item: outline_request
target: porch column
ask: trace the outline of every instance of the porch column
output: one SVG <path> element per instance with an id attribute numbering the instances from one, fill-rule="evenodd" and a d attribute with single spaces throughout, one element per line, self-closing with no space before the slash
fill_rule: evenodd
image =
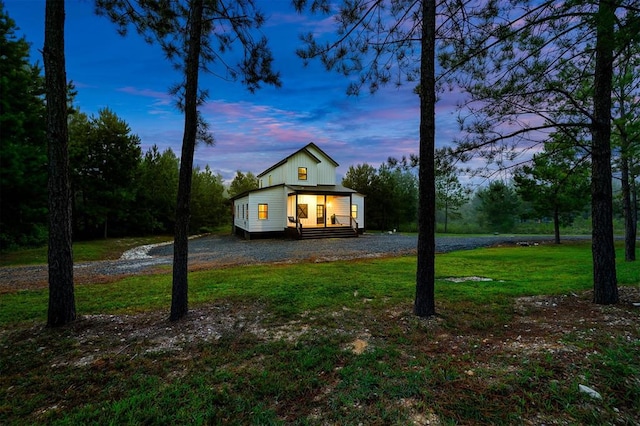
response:
<path id="1" fill-rule="evenodd" d="M 328 211 L 327 200 L 327 196 L 325 193 L 324 198 L 324 223 L 323 225 L 326 229 L 327 225 L 327 217 Z"/>

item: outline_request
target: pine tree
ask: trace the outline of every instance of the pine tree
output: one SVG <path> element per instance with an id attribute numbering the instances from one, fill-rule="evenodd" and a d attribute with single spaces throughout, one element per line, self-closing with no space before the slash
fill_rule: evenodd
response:
<path id="1" fill-rule="evenodd" d="M 436 16 L 436 2 L 432 0 L 412 1 L 383 1 L 363 2 L 346 0 L 341 2 L 339 12 L 336 16 L 336 38 L 322 44 L 310 33 L 302 36 L 305 47 L 298 50 L 298 54 L 305 62 L 318 57 L 327 68 L 348 76 L 355 75 L 356 79 L 349 84 L 347 93 L 357 95 L 363 86 L 373 93 L 381 87 L 390 83 L 400 85 L 404 82 L 417 82 L 419 87 L 418 93 L 420 100 L 419 155 L 418 229 L 416 287 L 414 314 L 423 317 L 435 315 L 435 116 L 436 90 L 435 70 Z M 328 14 L 332 11 L 329 2 L 325 0 L 308 1 L 304 0 L 295 0 L 294 4 L 298 11 L 307 10 Z"/>
<path id="2" fill-rule="evenodd" d="M 76 316 L 73 275 L 70 178 L 69 174 L 67 108 L 67 87 L 64 48 L 64 36 L 65 2 L 57 0 L 47 0 L 45 15 L 45 36 L 43 53 L 45 70 L 47 113 L 48 170 L 49 212 L 49 240 L 48 255 L 49 289 L 48 326 L 61 326 L 75 320 Z"/>
<path id="3" fill-rule="evenodd" d="M 158 42 L 168 58 L 183 72 L 184 78 L 183 82 L 173 87 L 172 92 L 178 96 L 178 104 L 185 115 L 175 221 L 172 299 L 170 320 L 179 320 L 188 313 L 188 243 L 193 161 L 196 142 L 213 143 L 213 138 L 198 111 L 198 107 L 204 100 L 207 91 L 199 91 L 199 73 L 201 69 L 211 71 L 217 66 L 222 73 L 240 81 L 252 92 L 260 88 L 263 83 L 280 86 L 279 75 L 272 70 L 272 56 L 265 37 L 256 40 L 252 31 L 264 24 L 264 17 L 255 7 L 252 0 L 227 1 L 221 0 L 135 0 L 96 0 L 98 13 L 106 14 L 118 27 L 121 34 L 125 34 L 130 23 L 150 42 Z M 231 51 L 234 46 L 239 46 L 245 54 L 236 66 L 227 65 L 223 53 Z"/>

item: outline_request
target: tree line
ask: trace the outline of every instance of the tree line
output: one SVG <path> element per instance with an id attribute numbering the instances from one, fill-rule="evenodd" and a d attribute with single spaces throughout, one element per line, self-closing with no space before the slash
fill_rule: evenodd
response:
<path id="1" fill-rule="evenodd" d="M 510 233 L 522 230 L 537 232 L 552 232 L 556 243 L 561 243 L 561 229 L 571 232 L 576 232 L 572 227 L 578 218 L 581 227 L 577 232 L 583 233 L 588 229 L 583 226 L 591 221 L 591 215 L 589 210 L 590 162 L 587 156 L 572 147 L 562 144 L 556 136 L 546 143 L 543 151 L 533 156 L 532 162 L 514 168 L 507 176 L 487 181 L 481 185 L 461 182 L 461 177 L 469 172 L 466 168 L 456 167 L 455 159 L 447 154 L 447 149 L 436 150 L 436 224 L 439 232 L 469 232 Z M 417 215 L 418 181 L 415 171 L 417 156 L 411 156 L 410 160 L 390 158 L 377 168 L 365 163 L 350 167 L 342 181 L 342 185 L 353 188 L 366 195 L 365 210 L 368 230 L 417 231 Z M 625 214 L 621 185 L 617 182 L 614 209 L 616 223 L 624 222 Z M 636 185 L 640 182 L 636 173 Z"/>
<path id="2" fill-rule="evenodd" d="M 161 152 L 155 144 L 143 154 L 139 137 L 132 133 L 127 123 L 106 107 L 95 116 L 88 116 L 80 111 L 72 114 L 69 121 L 69 160 L 72 213 L 72 232 L 75 240 L 155 234 L 171 234 L 175 225 L 175 212 L 180 160 L 170 148 Z M 23 246 L 41 246 L 47 243 L 47 197 L 46 144 L 43 135 L 43 122 L 37 120 L 26 131 L 29 147 L 25 150 L 22 140 L 14 142 L 7 132 L 2 138 L 2 154 L 3 160 L 2 175 L 2 204 L 0 235 L 0 248 L 5 249 Z M 213 172 L 207 164 L 204 169 L 194 168 L 192 172 L 193 190 L 191 198 L 192 205 L 190 233 L 206 232 L 229 222 L 229 189 L 225 186 L 222 176 Z M 42 98 L 34 95 L 32 109 L 43 110 Z"/>
<path id="3" fill-rule="evenodd" d="M 179 175 L 180 160 L 170 147 L 162 152 L 155 144 L 143 154 L 140 139 L 125 121 L 107 107 L 91 117 L 73 107 L 74 88 L 71 84 L 67 88 L 70 189 L 72 233 L 74 240 L 156 234 L 172 234 L 175 226 L 175 214 Z M 47 213 L 47 152 L 44 87 L 45 83 L 41 67 L 30 59 L 30 45 L 24 37 L 18 38 L 15 33 L 16 25 L 0 4 L 0 47 L 4 57 L 0 64 L 1 85 L 0 116 L 1 137 L 0 152 L 0 201 L 0 250 L 21 247 L 41 246 L 47 243 L 48 228 Z M 213 172 L 207 164 L 204 169 L 194 168 L 191 173 L 192 180 L 190 233 L 203 233 L 230 223 L 230 196 L 257 187 L 257 180 L 253 174 L 238 171 L 230 185 L 225 185 L 222 176 Z"/>

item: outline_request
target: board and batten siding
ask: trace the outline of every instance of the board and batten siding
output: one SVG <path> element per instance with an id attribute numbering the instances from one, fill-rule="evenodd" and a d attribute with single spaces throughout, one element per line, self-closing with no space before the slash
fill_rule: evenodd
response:
<path id="1" fill-rule="evenodd" d="M 279 185 L 285 183 L 284 174 L 284 166 L 279 167 L 274 169 L 269 172 L 265 175 L 260 178 L 260 188 L 264 188 L 272 186 Z"/>
<path id="2" fill-rule="evenodd" d="M 318 185 L 336 185 L 336 170 L 334 166 L 323 162 L 323 163 L 318 164 L 317 171 L 317 179 Z"/>
<path id="3" fill-rule="evenodd" d="M 308 146 L 307 150 L 319 159 L 321 160 L 321 163 L 317 164 L 317 185 L 336 185 L 336 166 L 326 155 L 321 152 L 317 150 L 312 146 Z"/>
<path id="4" fill-rule="evenodd" d="M 295 185 L 314 186 L 318 185 L 318 162 L 305 152 L 299 152 L 290 158 L 284 166 L 286 169 L 286 183 Z M 298 180 L 298 167 L 307 167 L 307 180 Z"/>

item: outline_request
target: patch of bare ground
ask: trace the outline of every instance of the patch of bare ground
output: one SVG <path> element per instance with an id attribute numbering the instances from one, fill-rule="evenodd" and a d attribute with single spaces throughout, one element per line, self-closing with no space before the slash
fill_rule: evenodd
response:
<path id="1" fill-rule="evenodd" d="M 442 318 L 413 319 L 403 307 L 386 311 L 389 319 L 407 327 L 414 321 L 421 321 L 425 327 L 433 330 L 435 338 L 427 343 L 436 346 L 439 352 L 448 350 L 452 355 L 462 355 L 461 351 L 482 348 L 485 353 L 517 356 L 541 354 L 565 354 L 569 359 L 579 351 L 570 341 L 590 342 L 602 333 L 631 340 L 639 338 L 640 308 L 634 307 L 632 303 L 640 301 L 640 287 L 619 287 L 620 301 L 617 305 L 593 305 L 591 292 L 567 295 L 523 297 L 515 300 L 513 321 L 497 330 L 461 335 L 452 334 L 444 327 Z M 227 333 L 249 332 L 261 339 L 296 341 L 302 336 L 329 332 L 326 327 L 319 328 L 308 315 L 282 323 L 275 322 L 262 305 L 254 304 L 241 306 L 231 303 L 193 307 L 186 318 L 176 323 L 169 322 L 164 312 L 149 312 L 133 315 L 85 315 L 75 325 L 79 343 L 84 347 L 109 339 L 108 346 L 115 352 L 125 351 L 130 347 L 144 347 L 144 351 L 179 351 L 187 345 L 199 342 L 215 342 Z M 353 341 L 344 348 L 360 355 L 376 340 L 365 324 L 362 329 L 346 329 L 354 326 L 352 319 L 344 322 L 344 327 L 335 331 L 354 336 Z M 346 316 L 343 310 L 332 315 L 342 321 Z"/>
<path id="2" fill-rule="evenodd" d="M 115 356 L 131 359 L 154 353 L 169 355 L 175 361 L 167 379 L 176 379 L 188 374 L 189 361 L 200 353 L 195 347 L 217 345 L 220 340 L 249 333 L 258 341 L 312 342 L 322 335 L 340 335 L 340 350 L 358 356 L 391 345 L 400 349 L 399 359 L 390 361 L 400 369 L 427 368 L 414 364 L 415 359 L 431 360 L 441 370 L 458 372 L 451 377 L 444 377 L 428 390 L 438 404 L 438 413 L 455 420 L 460 395 L 482 395 L 494 407 L 509 403 L 514 394 L 526 400 L 527 392 L 511 382 L 505 385 L 505 377 L 523 375 L 522 369 L 537 365 L 546 370 L 542 378 L 519 378 L 524 381 L 540 380 L 540 386 L 551 386 L 555 383 L 574 383 L 585 378 L 579 375 L 588 366 L 589 357 L 603 348 L 603 342 L 623 339 L 633 342 L 640 342 L 640 309 L 632 304 L 640 300 L 640 287 L 620 287 L 620 304 L 603 306 L 593 304 L 591 292 L 570 295 L 524 297 L 515 300 L 512 320 L 492 328 L 479 329 L 459 323 L 454 328 L 448 323 L 446 307 L 441 308 L 439 316 L 429 319 L 420 319 L 413 316 L 408 306 L 397 306 L 384 310 L 366 309 L 362 312 L 347 309 L 323 314 L 330 319 L 319 322 L 319 313 L 305 313 L 292 319 L 275 318 L 261 303 L 228 302 L 192 307 L 187 317 L 176 323 L 167 321 L 167 313 L 158 311 L 131 315 L 85 315 L 63 331 L 73 349 L 63 351 L 51 363 L 52 368 L 65 367 L 98 369 Z M 340 383 L 337 364 L 334 371 L 325 373 L 333 378 L 302 406 L 290 410 L 302 413 L 312 422 L 321 424 L 325 411 L 330 409 L 329 399 Z M 424 399 L 409 397 L 387 402 L 404 411 L 413 425 L 439 425 L 444 423 Z M 571 417 L 562 415 L 561 407 L 555 406 L 549 415 L 543 401 L 529 401 L 522 424 L 573 424 Z M 40 325 L 21 331 L 1 331 L 0 338 L 31 339 L 46 342 L 47 331 Z M 640 422 L 638 408 L 619 407 L 620 423 Z M 261 355 L 246 361 L 251 368 L 261 363 Z M 584 382 L 598 390 L 598 383 Z M 530 387 L 538 383 L 522 382 Z M 45 346 L 37 351 L 48 351 Z"/>
<path id="3" fill-rule="evenodd" d="M 636 305 L 640 300 L 640 287 L 619 287 L 620 301 L 617 305 L 597 305 L 592 302 L 592 292 L 564 295 L 523 297 L 515 300 L 513 320 L 499 328 L 475 332 L 470 330 L 463 334 L 452 334 L 442 327 L 442 321 L 430 320 L 424 325 L 433 331 L 433 339 L 427 345 L 430 351 L 448 359 L 452 359 L 463 374 L 459 386 L 469 391 L 486 396 L 494 393 L 523 394 L 522 399 L 527 398 L 523 391 L 511 385 L 503 385 L 507 376 L 527 377 L 531 373 L 523 369 L 540 369 L 542 377 L 528 377 L 528 382 L 540 381 L 539 386 L 557 386 L 570 384 L 578 389 L 577 382 L 598 388 L 598 382 L 592 383 L 582 373 L 591 368 L 589 358 L 607 349 L 618 338 L 634 343 L 640 342 L 640 308 Z M 556 402 L 530 401 L 532 416 L 522 419 L 522 424 L 533 425 L 576 424 L 572 417 L 545 413 L 545 402 L 553 406 Z M 613 409 L 618 416 L 611 421 L 617 424 L 640 424 L 640 405 Z M 583 404 L 600 411 L 598 402 L 594 401 Z M 633 381 L 640 387 L 640 377 L 628 377 L 620 379 Z M 443 394 L 436 398 L 446 399 L 448 395 Z"/>

